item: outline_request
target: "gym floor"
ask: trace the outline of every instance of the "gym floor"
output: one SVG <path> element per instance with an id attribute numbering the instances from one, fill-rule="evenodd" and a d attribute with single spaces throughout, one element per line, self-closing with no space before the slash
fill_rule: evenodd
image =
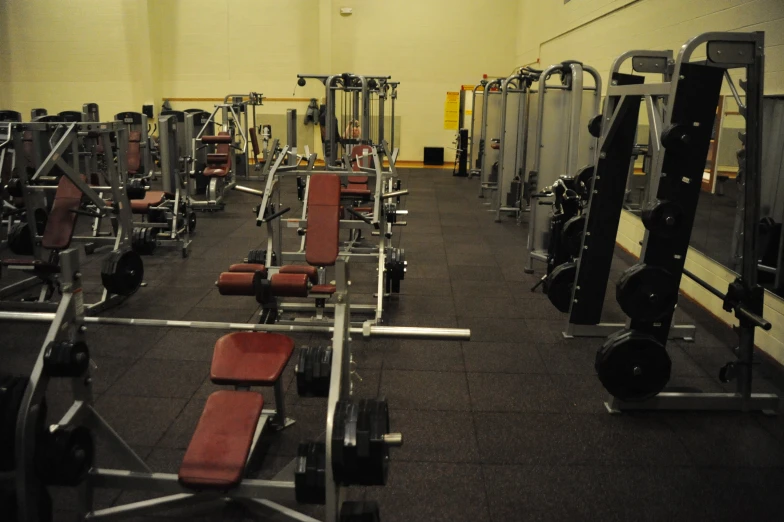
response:
<path id="1" fill-rule="evenodd" d="M 780 521 L 784 515 L 784 418 L 754 415 L 666 413 L 608 415 L 602 403 L 608 397 L 594 374 L 593 361 L 601 340 L 564 340 L 560 333 L 567 321 L 541 294 L 530 291 L 537 278 L 523 272 L 526 230 L 510 219 L 498 225 L 477 196 L 477 181 L 454 177 L 445 169 L 402 169 L 403 186 L 412 190 L 402 205 L 409 210 L 408 227 L 395 229 L 410 265 L 400 294 L 386 306 L 387 325 L 471 327 L 470 343 L 356 339 L 352 344 L 356 362 L 355 393 L 361 397 L 385 396 L 390 402 L 392 430 L 404 433 L 405 445 L 393 451 L 389 484 L 382 488 L 352 488 L 349 496 L 379 500 L 383 521 L 650 520 L 727 521 L 731 520 Z M 208 381 L 213 342 L 224 332 L 126 327 L 99 327 L 88 330 L 88 341 L 96 366 L 93 370 L 97 409 L 156 471 L 176 472 L 207 396 L 217 388 Z M 231 192 L 226 212 L 199 216 L 191 257 L 184 261 L 174 251 L 145 258 L 147 286 L 106 315 L 253 323 L 258 306 L 252 298 L 220 297 L 213 285 L 218 273 L 260 245 L 262 230 L 256 227 L 250 210 L 258 198 Z M 667 344 L 673 361 L 673 386 L 719 391 L 732 388 L 717 381 L 718 368 L 730 359 L 736 336 L 720 322 L 683 298 L 677 319 L 698 324 L 697 342 Z M 292 361 L 284 375 L 288 413 L 297 423 L 270 438 L 257 476 L 270 477 L 294 457 L 298 442 L 324 436 L 325 401 L 297 398 Z M 46 330 L 41 324 L 2 324 L 0 368 L 28 373 Z M 207 513 L 171 512 L 138 520 L 246 520 L 246 513 L 230 506 Z M 353 301 L 370 302 L 375 285 L 375 265 L 352 265 Z M 778 391 L 780 371 L 764 362 L 756 370 L 756 391 Z M 64 490 L 55 492 L 56 520 L 72 520 L 76 493 Z M 48 397 L 51 418 L 62 412 L 70 398 L 68 388 L 54 381 Z M 95 499 L 99 507 L 146 498 L 138 492 L 105 491 Z M 611 284 L 606 300 L 606 320 L 623 321 Z M 634 261 L 620 251 L 614 261 L 612 281 Z M 324 338 L 296 335 L 298 345 L 326 342 Z M 99 447 L 99 464 L 111 468 L 112 460 Z M 96 297 L 97 278 L 84 287 Z M 306 513 L 318 516 L 321 509 L 304 507 Z"/>

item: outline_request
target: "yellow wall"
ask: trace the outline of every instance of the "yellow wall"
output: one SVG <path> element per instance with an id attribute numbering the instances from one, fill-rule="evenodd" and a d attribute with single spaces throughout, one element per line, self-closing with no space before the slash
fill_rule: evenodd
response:
<path id="1" fill-rule="evenodd" d="M 143 0 L 108 1 L 104 0 L 4 0 L 0 5 L 0 51 L 3 57 L 3 107 L 20 111 L 26 119 L 32 107 L 43 107 L 54 113 L 66 110 L 80 110 L 84 102 L 98 102 L 104 118 L 122 110 L 129 110 L 153 99 L 150 87 L 149 50 L 146 17 L 147 2 Z"/>
<path id="2" fill-rule="evenodd" d="M 766 31 L 766 93 L 784 93 L 784 0 L 572 0 L 566 4 L 560 1 L 518 0 L 519 32 L 516 61 L 521 64 L 535 62 L 538 57 L 544 66 L 567 59 L 578 59 L 597 68 L 605 80 L 613 58 L 630 49 L 677 49 L 689 38 L 699 33 L 711 31 Z"/>

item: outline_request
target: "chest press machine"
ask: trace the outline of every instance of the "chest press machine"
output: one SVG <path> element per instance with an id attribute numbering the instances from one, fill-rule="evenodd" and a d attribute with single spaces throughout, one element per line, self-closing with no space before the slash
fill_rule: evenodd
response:
<path id="1" fill-rule="evenodd" d="M 245 264 L 232 265 L 219 281 L 219 289 L 223 294 L 255 295 L 260 302 L 266 299 L 267 303 L 262 309 L 262 322 L 289 321 L 280 312 L 316 312 L 315 318 L 295 317 L 293 322 L 324 321 L 324 311 L 334 307 L 329 301 L 329 291 L 317 296 L 313 306 L 307 303 L 284 301 L 283 298 L 300 297 L 313 297 L 313 288 L 308 294 L 301 285 L 296 293 L 291 288 L 286 296 L 280 288 L 275 300 L 265 293 L 259 293 L 260 283 L 268 274 L 283 282 L 282 275 L 305 274 L 309 284 L 318 291 L 327 290 L 325 266 L 308 255 L 308 244 L 320 225 L 318 216 L 328 207 L 340 215 L 338 226 L 334 233 L 339 254 L 360 262 L 378 263 L 378 280 L 375 304 L 354 304 L 351 311 L 374 315 L 374 322 L 381 322 L 384 297 L 399 292 L 400 284 L 405 275 L 406 264 L 404 250 L 391 246 L 392 227 L 406 225 L 397 219 L 397 214 L 405 215 L 406 211 L 397 210 L 396 200 L 408 192 L 394 189 L 399 186 L 393 171 L 382 171 L 377 147 L 362 148 L 363 154 L 345 162 L 354 166 L 351 170 L 331 170 L 327 171 L 303 170 L 282 165 L 287 147 L 277 158 L 269 173 L 264 191 L 238 186 L 237 190 L 261 196 L 263 200 L 257 209 L 257 226 L 267 225 L 266 249 L 250 251 Z M 280 184 L 285 176 L 297 176 L 298 195 L 303 202 L 301 218 L 281 219 L 291 208 L 280 208 Z M 282 252 L 282 239 L 284 224 L 289 228 L 295 228 L 301 237 L 300 250 L 293 252 Z M 257 272 L 257 288 L 246 286 L 244 290 L 226 286 L 231 281 L 243 279 L 249 284 L 249 275 L 233 276 L 228 273 L 242 271 Z M 339 241 L 340 229 L 348 230 L 348 241 Z M 363 161 L 372 161 L 373 167 L 361 167 Z M 341 184 L 341 178 L 347 179 L 347 187 Z M 367 171 L 369 176 L 356 175 Z M 293 264 L 305 261 L 308 265 Z M 346 213 L 354 219 L 346 219 Z"/>
<path id="2" fill-rule="evenodd" d="M 2 301 L 0 309 L 50 310 L 57 306 L 51 299 L 60 282 L 59 255 L 76 239 L 92 249 L 109 246 L 113 249 L 101 265 L 101 279 L 105 288 L 101 300 L 86 307 L 93 314 L 136 292 L 143 280 L 143 263 L 131 247 L 131 214 L 122 159 L 126 155 L 127 137 L 120 123 L 62 123 L 34 122 L 14 125 L 11 130 L 15 150 L 24 150 L 27 137 L 33 143 L 42 141 L 45 135 L 50 136 L 51 149 L 35 170 L 25 161 L 16 162 L 14 176 L 8 186 L 24 200 L 25 221 L 18 223 L 9 238 L 13 253 L 32 256 L 32 259 L 5 259 L 0 263 L 5 269 L 18 271 L 33 277 L 11 284 L 0 291 L 0 297 L 12 296 L 36 282 L 44 284 L 36 302 Z M 86 215 L 95 219 L 91 236 L 75 236 L 78 215 Z M 113 150 L 112 137 L 116 140 L 119 161 L 105 160 L 100 173 L 95 170 L 97 163 L 95 156 Z M 112 223 L 108 231 L 101 231 L 100 220 L 107 216 Z M 87 178 L 109 185 L 89 185 Z M 104 199 L 103 192 L 112 193 L 111 202 Z"/>
<path id="3" fill-rule="evenodd" d="M 78 515 L 80 520 L 107 520 L 179 508 L 206 507 L 228 501 L 239 503 L 252 513 L 267 517 L 271 512 L 293 520 L 315 521 L 278 502 L 325 504 L 327 522 L 378 520 L 378 507 L 375 503 L 344 501 L 346 486 L 383 486 L 387 479 L 390 447 L 402 445 L 402 435 L 390 432 L 388 408 L 385 399 L 352 400 L 350 340 L 351 336 L 470 340 L 469 330 L 377 326 L 368 321 L 360 327 L 351 327 L 349 258 L 338 255 L 337 235 L 339 216 L 337 205 L 315 200 L 307 256 L 317 264 L 335 264 L 336 274 L 334 315 L 330 326 L 194 322 L 94 317 L 84 317 L 78 253 L 72 248 L 61 253 L 64 294 L 56 313 L 24 313 L 0 312 L 0 320 L 52 322 L 30 378 L 1 376 L 8 389 L 16 390 L 2 410 L 13 422 L 1 426 L 0 433 L 14 444 L 0 446 L 0 483 L 15 490 L 0 497 L 3 511 L 20 522 L 39 522 L 52 514 L 47 485 L 79 487 L 82 492 Z M 235 387 L 215 392 L 209 397 L 177 474 L 155 473 L 104 420 L 93 404 L 86 326 L 90 324 L 152 326 L 240 330 L 221 337 L 216 343 L 209 377 L 216 383 Z M 294 344 L 287 331 L 330 335 L 332 345 L 300 350 L 296 372 L 299 395 L 327 398 L 325 440 L 300 443 L 298 457 L 271 480 L 248 479 L 247 465 L 266 426 L 281 430 L 293 422 L 285 417 L 280 377 L 293 352 Z M 66 414 L 55 424 L 47 420 L 44 396 L 52 379 L 70 379 L 75 401 Z M 155 491 L 165 496 L 99 510 L 92 507 L 93 494 L 97 487 Z M 106 469 L 95 463 L 93 435 L 101 439 L 127 469 Z M 313 183 L 333 201 L 339 190 L 339 177 L 332 175 L 315 175 Z M 249 389 L 254 386 L 274 386 L 276 409 L 265 409 L 263 395 Z M 295 282 L 269 280 L 272 291 L 307 286 L 307 276 L 301 273 Z"/>

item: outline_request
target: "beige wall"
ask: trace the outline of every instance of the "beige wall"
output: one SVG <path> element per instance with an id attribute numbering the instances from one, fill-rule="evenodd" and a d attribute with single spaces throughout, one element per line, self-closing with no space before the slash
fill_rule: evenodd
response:
<path id="1" fill-rule="evenodd" d="M 317 81 L 295 91 L 296 73 L 330 74 L 348 71 L 360 74 L 388 74 L 402 82 L 396 107 L 401 123 L 401 159 L 421 160 L 423 146 L 451 146 L 455 132 L 443 130 L 443 106 L 446 92 L 477 80 L 483 74 L 506 75 L 514 64 L 516 2 L 499 2 L 491 9 L 476 0 L 397 0 L 393 3 L 373 0 L 4 0 L 0 5 L 1 38 L 0 73 L 9 65 L 11 82 L 0 85 L 2 107 L 20 110 L 26 115 L 33 106 L 44 106 L 52 112 L 80 108 L 85 101 L 99 102 L 103 115 L 138 109 L 145 102 L 160 107 L 162 97 L 221 97 L 228 93 L 261 92 L 268 97 L 321 97 L 324 89 Z M 268 102 L 258 114 L 281 115 L 291 106 L 303 117 L 307 103 Z M 183 102 L 175 108 L 199 106 L 210 110 L 212 103 Z M 341 6 L 352 6 L 355 12 L 346 18 L 338 13 Z M 492 36 L 490 52 L 484 51 L 484 36 Z M 447 161 L 455 154 L 447 149 Z"/>
<path id="2" fill-rule="evenodd" d="M 766 31 L 766 93 L 784 93 L 784 0 L 572 0 L 565 5 L 562 1 L 518 0 L 519 32 L 516 61 L 521 64 L 533 62 L 538 58 L 544 66 L 567 59 L 578 59 L 597 68 L 604 79 L 614 58 L 621 53 L 631 49 L 678 49 L 690 36 L 709 31 Z"/>

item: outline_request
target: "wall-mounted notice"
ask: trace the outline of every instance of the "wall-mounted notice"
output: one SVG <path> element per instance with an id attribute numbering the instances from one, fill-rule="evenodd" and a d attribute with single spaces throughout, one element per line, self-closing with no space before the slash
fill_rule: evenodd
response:
<path id="1" fill-rule="evenodd" d="M 444 130 L 458 130 L 459 120 L 459 104 L 460 92 L 446 92 L 446 99 L 444 109 Z"/>

